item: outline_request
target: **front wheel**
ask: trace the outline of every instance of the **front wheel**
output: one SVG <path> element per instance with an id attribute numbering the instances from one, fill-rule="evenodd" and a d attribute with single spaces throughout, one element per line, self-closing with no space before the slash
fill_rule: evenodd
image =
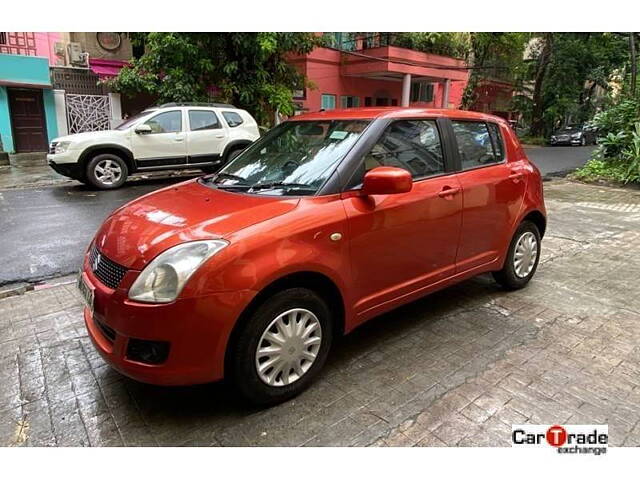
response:
<path id="1" fill-rule="evenodd" d="M 114 154 L 106 153 L 97 155 L 91 159 L 87 165 L 86 174 L 86 178 L 90 184 L 99 189 L 113 189 L 118 188 L 124 184 L 128 175 L 128 169 L 126 164 L 122 158 Z"/>
<path id="2" fill-rule="evenodd" d="M 536 225 L 529 221 L 524 221 L 519 226 L 511 240 L 503 268 L 499 271 L 493 273 L 494 279 L 505 288 L 511 290 L 523 288 L 532 278 L 537 268 L 540 256 L 540 250 L 541 237 L 538 229 Z"/>
<path id="3" fill-rule="evenodd" d="M 230 358 L 231 376 L 233 382 L 243 397 L 252 403 L 262 405 L 270 405 L 279 403 L 298 395 L 310 385 L 325 363 L 331 344 L 333 332 L 333 325 L 331 313 L 325 301 L 313 291 L 305 288 L 292 288 L 277 293 L 265 301 L 256 309 L 240 332 Z"/>

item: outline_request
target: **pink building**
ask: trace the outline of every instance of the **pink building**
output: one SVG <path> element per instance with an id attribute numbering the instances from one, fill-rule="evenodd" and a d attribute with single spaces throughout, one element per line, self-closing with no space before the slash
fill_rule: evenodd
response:
<path id="1" fill-rule="evenodd" d="M 469 76 L 466 63 L 461 60 L 389 45 L 383 34 L 377 34 L 373 37 L 362 37 L 351 40 L 349 45 L 337 45 L 341 48 L 317 48 L 307 55 L 292 56 L 291 61 L 308 79 L 311 85 L 296 92 L 294 98 L 300 111 L 365 106 L 417 105 L 436 108 L 458 108 Z"/>
<path id="2" fill-rule="evenodd" d="M 55 43 L 62 41 L 62 34 L 57 32 L 0 32 L 0 54 L 7 54 L 46 57 L 49 61 L 49 65 L 58 65 L 60 62 L 60 57 L 56 52 Z"/>

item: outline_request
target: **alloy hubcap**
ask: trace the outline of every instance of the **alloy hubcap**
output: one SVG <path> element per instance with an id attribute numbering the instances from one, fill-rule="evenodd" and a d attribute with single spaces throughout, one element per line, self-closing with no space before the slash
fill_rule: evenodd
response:
<path id="1" fill-rule="evenodd" d="M 120 178 L 122 174 L 122 169 L 118 163 L 108 159 L 100 161 L 95 168 L 95 175 L 98 180 L 102 183 L 106 185 L 110 185 L 116 183 Z"/>
<path id="2" fill-rule="evenodd" d="M 314 313 L 306 309 L 296 308 L 287 311 L 277 316 L 264 331 L 258 343 L 255 360 L 256 369 L 259 377 L 266 385 L 278 387 L 289 385 L 302 377 L 310 368 L 316 360 L 322 341 L 322 330 L 320 322 Z"/>
<path id="3" fill-rule="evenodd" d="M 521 278 L 527 277 L 533 269 L 538 255 L 538 243 L 534 234 L 530 232 L 526 232 L 521 235 L 516 244 L 514 258 L 514 269 L 517 276 Z"/>

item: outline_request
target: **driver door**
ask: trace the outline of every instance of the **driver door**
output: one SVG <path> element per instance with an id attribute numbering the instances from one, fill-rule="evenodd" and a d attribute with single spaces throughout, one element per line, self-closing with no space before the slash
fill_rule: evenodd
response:
<path id="1" fill-rule="evenodd" d="M 412 175 L 414 183 L 411 192 L 389 195 L 360 196 L 356 189 L 343 193 L 343 202 L 348 218 L 352 274 L 357 313 L 361 315 L 374 312 L 386 303 L 415 293 L 454 274 L 456 253 L 461 225 L 462 200 L 461 189 L 456 176 L 444 156 L 438 126 L 434 120 L 402 120 L 393 122 L 385 131 L 369 153 L 364 157 L 352 185 L 361 183 L 365 172 L 379 166 L 391 166 L 407 169 Z"/>
<path id="2" fill-rule="evenodd" d="M 187 150 L 183 128 L 182 110 L 171 110 L 159 113 L 148 119 L 144 124 L 150 127 L 151 131 L 147 133 L 135 133 L 135 128 L 132 137 L 132 148 L 138 167 L 142 169 L 146 168 L 179 165 L 187 163 Z"/>

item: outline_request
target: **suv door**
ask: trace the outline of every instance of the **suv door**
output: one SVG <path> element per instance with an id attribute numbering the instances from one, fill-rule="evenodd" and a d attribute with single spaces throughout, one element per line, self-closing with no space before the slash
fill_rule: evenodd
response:
<path id="1" fill-rule="evenodd" d="M 226 131 L 219 118 L 213 110 L 203 109 L 189 109 L 187 113 L 189 127 L 187 133 L 187 148 L 190 164 L 213 163 L 220 163 L 227 135 Z"/>
<path id="2" fill-rule="evenodd" d="M 451 120 L 454 136 L 457 146 L 459 177 L 464 205 L 460 243 L 456 262 L 458 272 L 463 272 L 494 261 L 501 255 L 509 238 L 522 203 L 526 185 L 525 166 L 522 160 L 507 157 L 504 139 L 508 133 L 495 122 Z"/>
<path id="3" fill-rule="evenodd" d="M 182 110 L 163 111 L 151 117 L 142 124 L 151 127 L 151 133 L 136 133 L 134 128 L 132 135 L 132 149 L 138 168 L 142 169 L 163 166 L 184 165 L 187 160 L 185 137 L 183 129 L 184 124 Z"/>
<path id="4" fill-rule="evenodd" d="M 457 244 L 460 231 L 462 203 L 459 184 L 452 165 L 447 161 L 442 146 L 441 133 L 435 120 L 397 120 L 389 125 L 369 153 L 365 155 L 350 185 L 355 189 L 343 193 L 343 203 L 348 217 L 350 249 L 355 306 L 357 313 L 363 313 L 381 304 L 415 292 L 454 274 Z M 357 191 L 366 171 L 379 166 L 391 166 L 403 168 L 411 172 L 414 182 L 411 192 L 389 195 L 359 196 Z"/>

